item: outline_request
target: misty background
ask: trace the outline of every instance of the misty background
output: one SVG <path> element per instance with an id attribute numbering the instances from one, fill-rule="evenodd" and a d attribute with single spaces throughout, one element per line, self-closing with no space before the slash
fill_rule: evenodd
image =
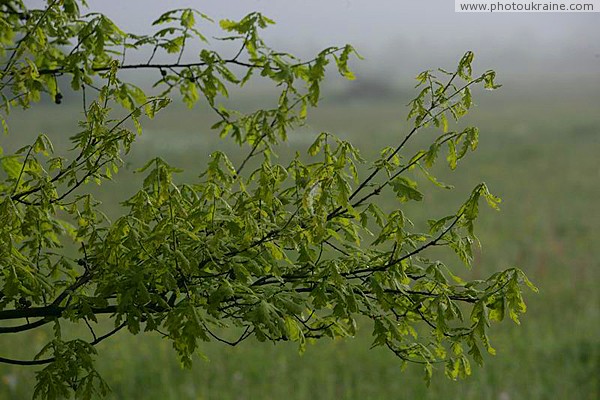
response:
<path id="1" fill-rule="evenodd" d="M 539 78 L 549 78 L 567 80 L 588 78 L 599 84 L 600 52 L 600 13 L 454 13 L 454 2 L 447 0 L 410 0 L 406 1 L 386 0 L 369 1 L 363 0 L 276 0 L 174 1 L 146 0 L 110 1 L 90 0 L 90 10 L 104 12 L 127 31 L 149 34 L 151 22 L 163 12 L 174 8 L 193 7 L 215 19 L 240 19 L 249 12 L 258 11 L 275 20 L 277 24 L 265 30 L 263 35 L 267 43 L 277 48 L 306 58 L 328 46 L 350 43 L 366 58 L 363 62 L 355 63 L 354 67 L 358 74 L 403 80 L 425 69 L 440 66 L 452 66 L 466 50 L 475 51 L 478 68 L 495 68 L 502 80 L 519 82 Z M 208 37 L 222 35 L 214 24 L 204 23 L 204 32 Z M 198 53 L 190 48 L 187 57 L 193 56 Z M 218 49 L 226 44 L 213 43 Z"/>

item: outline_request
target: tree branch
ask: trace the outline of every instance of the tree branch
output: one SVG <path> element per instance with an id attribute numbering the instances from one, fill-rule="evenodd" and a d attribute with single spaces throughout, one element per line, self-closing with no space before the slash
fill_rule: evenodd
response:
<path id="1" fill-rule="evenodd" d="M 0 327 L 0 334 L 11 333 L 17 333 L 34 329 L 49 323 L 53 321 L 51 318 L 46 317 L 32 323 L 29 323 L 17 326 L 9 327 Z"/>
<path id="2" fill-rule="evenodd" d="M 379 267 L 367 268 L 352 271 L 347 274 L 352 275 L 356 277 L 362 273 L 371 273 L 379 271 L 384 271 L 408 258 L 420 253 L 426 249 L 437 244 L 442 238 L 445 235 L 453 228 L 460 219 L 464 213 L 464 211 L 456 216 L 451 224 L 445 229 L 435 238 L 426 243 L 401 257 L 394 260 L 391 260 L 387 263 Z"/>
<path id="3" fill-rule="evenodd" d="M 35 360 L 20 360 L 2 357 L 0 357 L 0 363 L 10 364 L 15 365 L 29 366 L 42 365 L 48 364 L 54 362 L 57 358 L 53 357 L 45 359 Z M 94 346 L 98 344 L 104 340 L 114 335 L 124 327 L 128 324 L 125 322 L 123 323 L 107 333 L 99 337 L 93 341 L 88 344 Z"/>
<path id="4" fill-rule="evenodd" d="M 49 306 L 42 307 L 34 307 L 22 309 L 18 309 L 4 310 L 0 311 L 0 320 L 11 320 L 25 318 L 61 317 L 63 312 L 67 309 L 67 307 Z M 91 309 L 94 314 L 109 314 L 118 312 L 116 304 L 104 307 Z M 1 328 L 4 329 L 12 329 L 10 328 Z"/>

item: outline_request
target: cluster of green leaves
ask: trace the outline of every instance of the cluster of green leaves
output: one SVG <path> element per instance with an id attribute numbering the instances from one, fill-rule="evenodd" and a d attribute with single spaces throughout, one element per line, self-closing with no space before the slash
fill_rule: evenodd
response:
<path id="1" fill-rule="evenodd" d="M 450 131 L 448 119 L 464 116 L 472 106 L 471 87 L 497 88 L 494 71 L 472 76 L 473 53 L 467 52 L 453 72 L 429 70 L 417 75 L 419 94 L 410 104 L 408 133 L 398 144 L 382 149 L 379 157 L 368 164 L 355 147 L 327 132 L 320 133 L 305 155 L 297 154 L 289 163 L 278 163 L 273 155 L 290 130 L 304 122 L 309 107 L 317 106 L 327 64 L 333 63 L 343 77 L 354 79 L 347 62 L 352 55 L 358 56 L 351 46 L 327 48 L 306 62 L 268 47 L 258 33 L 274 22 L 255 12 L 238 21 L 222 20 L 219 25 L 229 36 L 222 39 L 239 44 L 239 51 L 229 59 L 212 50 L 195 22 L 213 23 L 206 15 L 187 9 L 166 12 L 153 23 L 159 30 L 150 36 L 124 33 L 103 14 L 80 14 L 81 1 L 49 0 L 43 10 L 28 9 L 20 0 L 0 4 L 2 70 L 0 77 L 2 124 L 12 107 L 28 108 L 45 93 L 59 104 L 62 97 L 57 77 L 70 76 L 72 90 L 82 91 L 84 119 L 71 139 L 72 150 L 55 153 L 49 137 L 42 135 L 13 154 L 1 155 L 0 210 L 0 320 L 19 321 L 20 325 L 0 327 L 0 334 L 14 334 L 53 324 L 55 336 L 32 361 L 0 358 L 0 362 L 45 366 L 39 373 L 35 396 L 51 399 L 69 396 L 72 391 L 85 399 L 108 389 L 93 367 L 94 345 L 126 327 L 132 334 L 155 330 L 171 340 L 184 366 L 189 366 L 200 342 L 215 340 L 234 345 L 253 336 L 260 341 L 295 341 L 303 351 L 309 341 L 323 337 L 347 337 L 356 334 L 357 321 L 372 320 L 374 346 L 386 346 L 403 361 L 423 364 L 429 381 L 435 364 L 442 363 L 449 378 L 465 377 L 471 372 L 470 359 L 482 364 L 481 346 L 493 354 L 487 332 L 491 321 L 501 321 L 506 313 L 516 322 L 525 309 L 521 293 L 522 283 L 536 290 L 519 269 L 511 268 L 483 280 L 464 282 L 441 261 L 427 257 L 431 247 L 450 247 L 466 265 L 471 265 L 479 200 L 483 197 L 493 209 L 500 201 L 481 183 L 459 209 L 447 216 L 429 221 L 429 232 L 416 232 L 402 210 L 402 203 L 424 199 L 409 171 L 420 171 L 435 184 L 443 187 L 429 172 L 443 147 L 447 148 L 447 162 L 451 169 L 478 144 L 478 128 Z M 180 170 L 157 157 L 138 170 L 146 176 L 140 189 L 123 203 L 123 215 L 111 222 L 87 190 L 88 183 L 113 179 L 140 131 L 142 115 L 152 118 L 169 104 L 172 91 L 178 91 L 189 107 L 200 101 L 215 111 L 214 130 L 248 152 L 238 167 L 222 152 L 214 152 L 198 181 L 176 184 L 173 176 Z M 275 107 L 244 113 L 220 105 L 230 86 L 242 86 L 256 73 L 272 81 L 281 91 Z M 121 70 L 157 70 L 160 95 L 148 96 L 142 89 L 120 79 Z M 429 148 L 405 155 L 406 145 L 415 134 L 430 125 L 441 131 Z M 63 320 L 88 324 L 92 338 L 63 339 L 60 327 Z M 374 200 L 389 186 L 398 199 L 398 208 L 386 213 Z M 182 61 L 189 39 L 206 42 L 198 60 L 189 64 Z M 102 313 L 114 320 L 115 329 L 98 337 L 92 325 Z M 147 48 L 151 55 L 146 63 L 127 64 L 126 53 Z M 160 52 L 176 59 L 171 63 L 153 61 Z M 76 256 L 63 249 L 65 245 L 79 249 Z"/>

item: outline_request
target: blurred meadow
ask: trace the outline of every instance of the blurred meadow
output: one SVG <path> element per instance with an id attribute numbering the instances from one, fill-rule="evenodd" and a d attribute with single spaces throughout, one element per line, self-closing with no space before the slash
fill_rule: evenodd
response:
<path id="1" fill-rule="evenodd" d="M 439 369 L 429 389 L 425 385 L 421 368 L 410 364 L 402 373 L 399 360 L 383 349 L 371 349 L 370 324 L 364 321 L 356 338 L 347 340 L 323 340 L 309 347 L 302 356 L 294 345 L 257 343 L 253 339 L 234 348 L 216 343 L 205 343 L 192 370 L 182 370 L 168 342 L 157 335 L 131 335 L 125 332 L 98 346 L 99 369 L 112 389 L 111 399 L 333 399 L 521 399 L 597 399 L 599 395 L 600 357 L 599 315 L 600 215 L 596 209 L 600 195 L 598 151 L 600 147 L 600 85 L 587 85 L 574 81 L 559 81 L 542 84 L 507 84 L 496 92 L 475 92 L 476 107 L 463 123 L 481 128 L 480 147 L 451 172 L 441 161 L 434 171 L 440 180 L 455 186 L 454 190 L 441 189 L 416 176 L 426 196 L 422 203 L 402 205 L 417 227 L 427 219 L 452 213 L 471 188 L 483 180 L 503 199 L 501 213 L 484 208 L 476 229 L 483 246 L 471 270 L 467 270 L 457 258 L 445 257 L 455 274 L 471 279 L 483 278 L 502 268 L 517 266 L 523 269 L 540 289 L 539 294 L 527 293 L 528 310 L 519 327 L 509 321 L 492 327 L 491 338 L 498 355 L 487 357 L 484 368 L 474 367 L 472 376 L 464 381 L 450 382 Z M 334 85 L 324 92 L 323 104 L 312 112 L 306 125 L 293 132 L 288 142 L 279 151 L 282 161 L 296 151 L 303 152 L 320 131 L 328 131 L 353 142 L 367 159 L 381 148 L 398 140 L 406 131 L 406 104 L 414 92 L 409 84 L 381 92 L 385 84 L 359 84 L 360 80 L 343 85 Z M 89 186 L 110 218 L 119 214 L 119 203 L 140 185 L 140 176 L 132 171 L 157 154 L 184 171 L 182 179 L 193 180 L 206 162 L 208 154 L 217 148 L 227 150 L 235 161 L 246 154 L 208 128 L 216 117 L 200 105 L 191 111 L 176 103 L 152 121 L 145 121 L 144 130 L 115 180 L 100 187 Z M 76 130 L 76 120 L 82 112 L 78 100 L 67 100 L 64 105 L 41 104 L 27 114 L 15 111 L 10 120 L 12 135 L 1 139 L 6 151 L 40 133 L 47 133 L 59 149 Z M 36 367 L 0 366 L 0 399 L 25 399 L 31 397 Z M 30 335 L 4 336 L 0 342 L 2 356 L 31 356 L 45 341 L 49 332 L 36 332 Z M 269 101 L 269 93 L 256 89 L 240 97 L 238 107 L 251 109 Z M 428 145 L 435 132 L 425 130 L 413 143 L 411 150 Z M 387 210 L 399 206 L 389 192 L 380 200 Z"/>

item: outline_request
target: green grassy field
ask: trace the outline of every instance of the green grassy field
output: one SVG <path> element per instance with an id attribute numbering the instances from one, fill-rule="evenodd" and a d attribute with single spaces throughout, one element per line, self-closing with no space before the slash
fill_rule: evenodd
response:
<path id="1" fill-rule="evenodd" d="M 600 399 L 600 298 L 597 286 L 600 282 L 600 214 L 596 208 L 600 197 L 600 112 L 600 86 L 564 84 L 537 89 L 508 85 L 496 94 L 477 93 L 477 106 L 466 121 L 481 128 L 480 148 L 464 160 L 453 174 L 441 164 L 435 171 L 439 179 L 457 187 L 451 192 L 422 183 L 426 196 L 424 203 L 407 205 L 406 212 L 416 223 L 454 211 L 471 188 L 482 180 L 503 200 L 501 213 L 484 210 L 476 230 L 483 245 L 472 270 L 466 270 L 459 260 L 450 258 L 447 263 L 465 278 L 481 278 L 503 268 L 517 266 L 523 269 L 540 289 L 540 294 L 527 293 L 528 311 L 519 327 L 508 321 L 493 327 L 490 338 L 499 355 L 487 358 L 485 368 L 474 368 L 473 375 L 465 381 L 453 382 L 446 379 L 440 369 L 427 389 L 420 369 L 411 365 L 402 373 L 399 362 L 390 352 L 370 348 L 370 326 L 365 322 L 353 340 L 323 341 L 309 347 L 301 357 L 293 345 L 271 345 L 251 340 L 235 348 L 210 343 L 201 348 L 207 359 L 198 358 L 192 370 L 181 370 L 169 343 L 157 336 L 132 336 L 124 332 L 99 345 L 99 369 L 112 388 L 113 399 L 465 399 Z M 208 153 L 222 144 L 206 128 L 215 118 L 201 110 L 188 111 L 177 107 L 146 125 L 147 129 L 128 160 L 132 164 L 114 181 L 95 191 L 110 215 L 118 215 L 117 202 L 134 190 L 139 178 L 130 171 L 157 152 L 173 164 L 186 169 L 185 178 L 191 178 L 201 171 Z M 396 142 L 405 131 L 406 97 L 384 102 L 326 103 L 314 112 L 307 126 L 292 135 L 283 155 L 305 147 L 323 129 L 353 141 L 367 157 L 381 147 Z M 15 113 L 12 132 L 20 138 L 43 131 L 63 142 L 76 110 L 40 105 L 38 118 L 25 120 Z M 35 368 L 0 365 L 0 399 L 30 399 L 33 389 Z M 48 336 L 48 332 L 36 332 L 26 336 L 0 336 L 0 356 L 31 356 Z M 426 144 L 433 136 L 425 131 L 413 147 Z M 381 199 L 388 208 L 395 206 L 392 197 Z M 5 149 L 11 146 L 4 137 L 0 142 Z"/>

